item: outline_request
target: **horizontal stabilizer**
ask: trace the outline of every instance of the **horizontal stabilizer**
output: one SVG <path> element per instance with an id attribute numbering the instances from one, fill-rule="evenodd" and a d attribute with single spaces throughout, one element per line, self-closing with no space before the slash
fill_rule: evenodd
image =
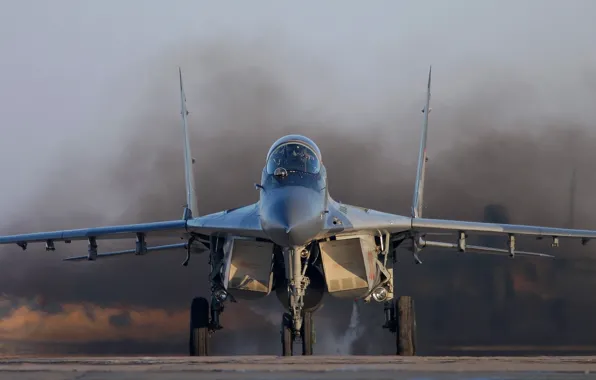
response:
<path id="1" fill-rule="evenodd" d="M 491 254 L 515 256 L 519 255 L 522 256 L 529 256 L 551 258 L 555 256 L 546 254 L 524 251 L 514 251 L 513 254 L 507 249 L 503 249 L 499 248 L 482 246 L 470 245 L 465 245 L 465 251 L 474 251 L 478 253 Z M 450 248 L 459 250 L 460 246 L 454 243 L 433 241 L 428 241 L 421 238 L 419 245 L 422 247 Z"/>
<path id="2" fill-rule="evenodd" d="M 187 243 L 175 243 L 177 244 L 161 245 L 162 246 L 147 247 L 146 251 L 149 252 L 161 251 L 181 249 L 187 249 Z M 117 257 L 123 255 L 131 254 L 135 254 L 139 255 L 136 249 L 131 249 L 127 250 L 117 251 L 112 252 L 97 254 L 96 259 L 105 258 Z M 71 257 L 63 259 L 63 261 L 92 261 L 88 255 L 81 256 Z M 197 242 L 193 244 L 198 244 Z"/>

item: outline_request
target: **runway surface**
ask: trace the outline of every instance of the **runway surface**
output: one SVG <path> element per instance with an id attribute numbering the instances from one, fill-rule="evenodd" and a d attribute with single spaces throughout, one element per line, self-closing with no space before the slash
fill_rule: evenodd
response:
<path id="1" fill-rule="evenodd" d="M 83 357 L 61 358 L 0 358 L 0 379 L 94 380 L 101 379 L 210 379 L 282 379 L 286 380 L 301 379 L 333 379 L 352 380 L 356 379 L 439 380 L 464 379 L 468 380 L 501 379 L 538 379 L 553 380 L 596 379 L 596 356 L 568 357 L 424 357 L 334 356 L 289 357 L 259 356 L 225 357 L 101 357 L 89 358 Z"/>

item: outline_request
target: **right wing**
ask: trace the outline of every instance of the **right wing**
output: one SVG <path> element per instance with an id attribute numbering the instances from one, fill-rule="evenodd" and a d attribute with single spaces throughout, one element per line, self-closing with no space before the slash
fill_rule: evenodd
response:
<path id="1" fill-rule="evenodd" d="M 0 236 L 0 244 L 18 244 L 21 248 L 26 249 L 28 243 L 39 243 L 44 242 L 51 246 L 47 249 L 52 251 L 51 245 L 55 242 L 61 241 L 67 243 L 78 240 L 85 240 L 101 238 L 104 239 L 121 239 L 134 238 L 139 234 L 148 234 L 158 237 L 184 236 L 186 233 L 186 220 L 174 220 L 157 222 L 88 228 L 42 232 L 13 235 Z"/>
<path id="2" fill-rule="evenodd" d="M 0 236 L 0 245 L 16 244 L 25 250 L 30 243 L 45 243 L 47 251 L 55 251 L 55 242 L 63 242 L 68 243 L 78 240 L 89 240 L 89 254 L 71 259 L 80 259 L 84 258 L 92 260 L 98 257 L 129 253 L 141 254 L 151 251 L 189 248 L 187 243 L 171 244 L 162 246 L 146 247 L 146 237 L 179 237 L 183 239 L 187 239 L 194 235 L 207 235 L 229 234 L 247 237 L 267 238 L 260 226 L 258 202 L 250 205 L 207 215 L 193 219 L 98 227 L 12 235 Z M 98 240 L 126 239 L 133 239 L 136 238 L 137 244 L 136 250 L 119 251 L 119 253 L 107 253 L 97 254 Z"/>
<path id="3" fill-rule="evenodd" d="M 187 238 L 192 233 L 208 235 L 220 233 L 251 237 L 267 238 L 260 226 L 258 210 L 258 203 L 250 205 L 207 215 L 189 220 L 178 220 L 110 226 L 64 230 L 0 236 L 0 245 L 13 244 L 43 243 L 60 241 L 67 243 L 78 240 L 87 240 L 91 238 L 97 238 L 109 240 L 116 239 L 125 239 L 136 238 L 140 233 L 156 237 L 178 237 Z"/>
<path id="4" fill-rule="evenodd" d="M 251 237 L 269 239 L 261 228 L 259 212 L 259 202 L 250 205 L 223 211 L 188 220 L 187 226 L 187 230 L 199 234 L 209 235 L 228 234 L 247 237 Z"/>
<path id="5" fill-rule="evenodd" d="M 130 253 L 143 254 L 150 251 L 176 249 L 186 249 L 190 253 L 189 243 L 182 243 L 159 246 L 147 247 L 146 236 L 155 237 L 179 237 L 192 243 L 193 252 L 205 250 L 205 244 L 209 244 L 209 235 L 226 234 L 248 237 L 267 238 L 260 226 L 259 210 L 258 203 L 199 217 L 197 203 L 192 165 L 194 161 L 191 154 L 189 133 L 187 123 L 188 110 L 187 110 L 181 70 L 179 69 L 182 123 L 184 139 L 184 153 L 186 192 L 186 203 L 182 220 L 98 227 L 14 235 L 0 236 L 0 244 L 18 244 L 24 251 L 29 243 L 45 243 L 48 251 L 56 250 L 54 243 L 60 241 L 68 243 L 75 240 L 88 240 L 88 255 L 73 259 L 86 258 L 90 260 L 102 256 Z M 121 251 L 97 255 L 97 239 L 125 239 L 136 238 L 136 250 Z"/>

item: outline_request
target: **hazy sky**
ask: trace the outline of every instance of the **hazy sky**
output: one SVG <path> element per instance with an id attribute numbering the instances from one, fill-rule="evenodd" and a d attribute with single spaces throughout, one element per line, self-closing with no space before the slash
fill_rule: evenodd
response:
<path id="1" fill-rule="evenodd" d="M 596 35 L 593 19 L 596 3 L 589 0 L 455 1 L 257 1 L 243 2 L 124 0 L 81 1 L 77 0 L 1 0 L 0 7 L 0 168 L 5 175 L 0 196 L 0 208 L 6 217 L 20 209 L 44 184 L 44 175 L 61 163 L 55 156 L 78 150 L 84 163 L 118 157 L 117 137 L 125 132 L 145 89 L 155 81 L 163 83 L 166 77 L 171 86 L 163 88 L 163 112 L 178 118 L 176 66 L 185 63 L 184 52 L 188 46 L 229 40 L 249 44 L 252 39 L 273 40 L 280 50 L 299 55 L 304 62 L 315 61 L 331 66 L 334 78 L 342 89 L 342 99 L 329 99 L 328 107 L 346 115 L 377 111 L 377 103 L 389 92 L 394 93 L 395 107 L 400 112 L 419 112 L 411 107 L 421 104 L 428 65 L 434 64 L 433 106 L 447 106 L 466 93 L 480 78 L 498 86 L 505 72 L 514 80 L 520 79 L 537 88 L 537 95 L 532 101 L 551 100 L 540 112 L 572 114 L 582 121 L 591 117 L 592 104 L 581 98 L 587 86 L 595 86 L 592 68 L 596 61 L 596 50 L 592 48 Z M 189 67 L 185 70 L 190 82 L 199 75 Z M 533 104 L 518 104 L 519 109 L 532 108 Z M 189 87 L 189 102 L 196 95 Z M 169 62 L 163 54 L 175 54 Z M 155 62 L 168 62 L 157 67 Z M 82 173 L 73 173 L 74 179 Z"/>

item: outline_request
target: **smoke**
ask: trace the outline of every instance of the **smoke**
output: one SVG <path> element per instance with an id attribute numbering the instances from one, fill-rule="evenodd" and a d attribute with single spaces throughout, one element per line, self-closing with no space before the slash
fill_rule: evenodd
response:
<path id="1" fill-rule="evenodd" d="M 342 323 L 338 324 L 337 315 L 325 313 L 317 313 L 315 319 L 316 353 L 326 355 L 349 355 L 353 353 L 353 346 L 356 341 L 361 338 L 365 330 L 360 317 L 360 307 L 357 302 L 353 302 L 349 322 L 346 328 L 343 328 Z M 250 306 L 249 309 L 265 319 L 265 321 L 273 327 L 280 328 L 280 311 L 260 307 Z M 253 344 L 248 351 L 251 353 L 257 352 Z M 278 345 L 274 342 L 273 353 L 279 349 Z"/>
<path id="2" fill-rule="evenodd" d="M 317 339 L 321 341 L 320 347 L 316 348 L 326 354 L 348 355 L 353 354 L 353 346 L 356 341 L 361 338 L 364 332 L 364 327 L 360 318 L 360 313 L 358 304 L 354 301 L 352 308 L 348 326 L 346 330 L 341 335 L 329 334 L 328 331 L 323 329 L 323 334 L 317 334 Z M 333 323 L 333 321 L 326 321 L 329 323 Z"/>
<path id="3" fill-rule="evenodd" d="M 412 193 L 422 95 L 415 99 L 394 89 L 379 91 L 374 113 L 366 100 L 346 92 L 332 66 L 313 62 L 297 51 L 291 53 L 273 44 L 218 41 L 215 45 L 181 46 L 165 52 L 154 62 L 130 70 L 151 74 L 148 84 L 134 100 L 121 136 L 98 140 L 110 146 L 110 154 L 104 162 L 85 157 L 83 148 L 74 148 L 57 156 L 57 169 L 6 232 L 22 232 L 174 219 L 180 218 L 184 201 L 184 179 L 176 68 L 181 63 L 184 73 L 200 212 L 204 214 L 257 201 L 253 185 L 259 178 L 270 143 L 287 133 L 303 133 L 319 143 L 328 172 L 330 193 L 339 201 L 407 215 Z M 424 215 L 431 217 L 482 220 L 486 204 L 504 204 L 513 222 L 557 226 L 567 219 L 570 170 L 576 166 L 578 175 L 575 227 L 596 228 L 592 215 L 596 205 L 589 189 L 596 188 L 596 178 L 590 168 L 596 157 L 592 124 L 543 115 L 553 100 L 535 99 L 535 89 L 506 79 L 506 70 L 497 82 L 472 84 L 467 95 L 448 103 L 433 99 Z M 0 265 L 7 269 L 0 278 L 0 290 L 11 297 L 30 300 L 41 298 L 56 309 L 38 311 L 16 306 L 7 308 L 0 323 L 0 332 L 8 339 L 31 342 L 40 351 L 47 341 L 72 343 L 75 338 L 105 349 L 104 341 L 127 341 L 125 352 L 138 353 L 138 342 L 162 340 L 173 353 L 185 353 L 188 306 L 192 297 L 208 295 L 207 257 L 193 257 L 188 268 L 181 267 L 185 252 L 171 252 L 86 263 L 62 263 L 59 258 L 86 253 L 85 243 L 57 246 L 59 253 L 44 253 L 42 247 L 30 247 L 25 253 L 12 246 L 3 248 Z M 435 310 L 425 299 L 459 294 L 454 280 L 459 279 L 464 290 L 480 298 L 490 286 L 480 274 L 495 269 L 493 258 L 457 258 L 442 252 L 428 251 L 423 255 L 424 265 L 414 267 L 407 256 L 400 257 L 398 293 L 424 297 L 419 315 Z M 391 353 L 394 343 L 382 328 L 382 306 L 368 305 L 362 308 L 363 318 L 356 305 L 326 297 L 326 305 L 316 316 L 319 345 L 327 352 Z M 230 305 L 223 314 L 223 332 L 216 334 L 214 352 L 225 354 L 251 353 L 278 354 L 281 309 L 273 294 L 253 308 L 248 301 Z M 571 290 L 577 283 L 590 284 L 585 278 L 549 285 L 560 298 L 581 296 Z M 564 255 L 586 256 L 590 248 L 566 245 Z M 133 244 L 100 241 L 101 252 Z M 526 110 L 518 100 L 534 99 L 533 106 Z M 594 88 L 581 88 L 592 99 L 596 99 Z M 488 329 L 478 322 L 469 331 Z M 507 261 L 505 272 L 510 273 L 515 267 Z M 443 331 L 439 324 L 427 331 Z M 573 268 L 567 268 L 567 277 L 573 277 Z M 539 243 L 527 242 L 534 249 Z"/>

